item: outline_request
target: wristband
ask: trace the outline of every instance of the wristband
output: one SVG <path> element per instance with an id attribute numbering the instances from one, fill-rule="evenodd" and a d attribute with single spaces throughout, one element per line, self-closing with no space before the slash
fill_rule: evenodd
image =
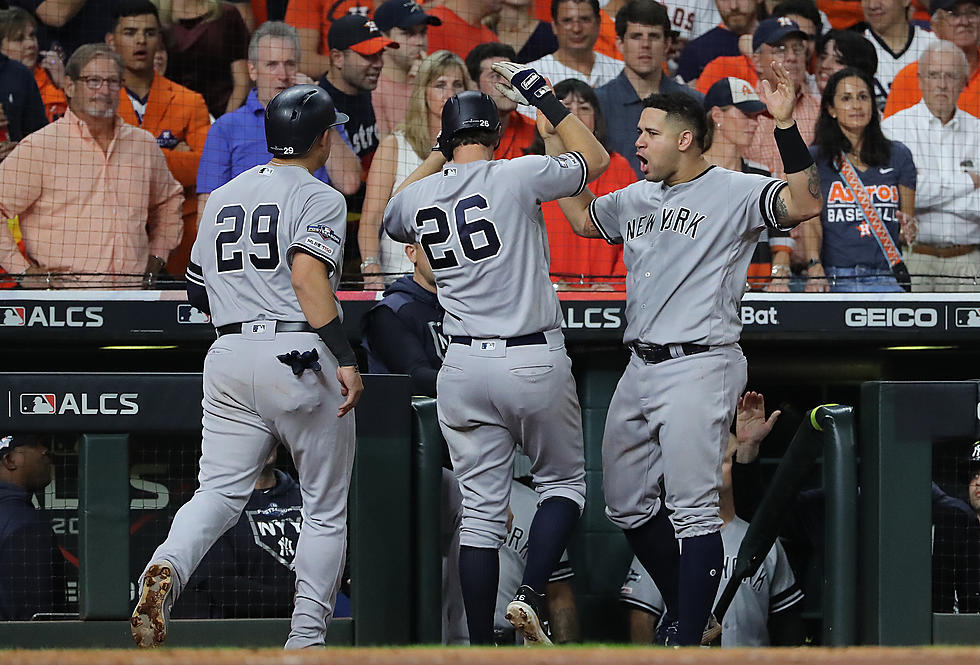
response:
<path id="1" fill-rule="evenodd" d="M 549 92 L 536 100 L 535 106 L 540 109 L 554 128 L 570 113 L 569 109 L 562 104 L 550 89 Z"/>
<path id="2" fill-rule="evenodd" d="M 316 332 L 327 347 L 337 360 L 339 366 L 344 367 L 352 366 L 356 367 L 357 363 L 356 356 L 345 334 L 340 320 L 338 316 L 325 325 L 317 329 Z"/>
<path id="3" fill-rule="evenodd" d="M 774 137 L 786 174 L 791 174 L 803 171 L 815 163 L 799 131 L 795 121 L 792 127 L 786 129 L 774 128 Z"/>

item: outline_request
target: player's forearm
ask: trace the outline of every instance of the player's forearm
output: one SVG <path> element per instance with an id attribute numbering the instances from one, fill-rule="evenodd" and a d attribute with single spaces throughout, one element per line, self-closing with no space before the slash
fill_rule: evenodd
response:
<path id="1" fill-rule="evenodd" d="M 573 114 L 568 114 L 556 127 L 557 133 L 567 150 L 579 152 L 585 159 L 588 170 L 587 181 L 592 182 L 602 174 L 608 168 L 610 159 L 609 154 L 588 128 Z"/>
<path id="2" fill-rule="evenodd" d="M 596 197 L 587 187 L 582 193 L 574 197 L 564 198 L 557 200 L 559 206 L 569 223 L 572 229 L 577 235 L 588 238 L 602 238 L 601 234 L 591 219 L 589 212 L 589 206 Z"/>
<path id="3" fill-rule="evenodd" d="M 822 209 L 823 201 L 818 170 L 794 121 L 786 127 L 786 122 L 777 121 L 777 127 L 773 132 L 786 175 L 787 187 L 781 191 L 775 204 L 777 223 L 783 228 L 792 227 L 808 219 L 819 215 Z"/>
<path id="4" fill-rule="evenodd" d="M 432 150 L 429 155 L 399 186 L 393 194 L 393 196 L 401 191 L 411 184 L 436 173 L 440 172 L 446 162 L 445 158 L 439 150 Z"/>
<path id="5" fill-rule="evenodd" d="M 87 0 L 44 0 L 35 10 L 37 17 L 46 25 L 52 27 L 62 27 L 77 14 L 84 5 Z"/>

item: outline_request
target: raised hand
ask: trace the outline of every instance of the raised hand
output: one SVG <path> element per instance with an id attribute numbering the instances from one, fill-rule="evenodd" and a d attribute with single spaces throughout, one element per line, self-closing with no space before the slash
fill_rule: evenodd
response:
<path id="1" fill-rule="evenodd" d="M 747 463 L 753 461 L 758 455 L 759 448 L 762 441 L 770 432 L 781 411 L 775 410 L 767 420 L 765 414 L 765 404 L 763 395 L 749 390 L 739 398 L 737 405 L 736 421 L 737 459 L 740 463 Z"/>
<path id="2" fill-rule="evenodd" d="M 499 92 L 518 104 L 526 105 L 539 106 L 539 100 L 552 91 L 547 81 L 535 70 L 529 66 L 511 62 L 502 61 L 493 64 L 491 67 L 494 71 L 507 80 L 507 85 L 499 82 L 493 83 Z"/>
<path id="3" fill-rule="evenodd" d="M 768 80 L 763 80 L 760 92 L 760 98 L 766 105 L 768 110 L 779 126 L 787 126 L 793 123 L 792 113 L 795 107 L 797 95 L 796 87 L 790 75 L 780 61 L 774 60 L 771 65 L 777 81 L 775 90 Z"/>

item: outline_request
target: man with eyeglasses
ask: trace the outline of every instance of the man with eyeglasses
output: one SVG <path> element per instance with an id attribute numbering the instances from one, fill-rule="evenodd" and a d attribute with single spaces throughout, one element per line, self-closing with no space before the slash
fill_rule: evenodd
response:
<path id="1" fill-rule="evenodd" d="M 918 223 L 918 233 L 915 241 L 906 252 L 905 262 L 912 277 L 912 291 L 976 291 L 980 272 L 980 119 L 957 108 L 956 104 L 966 81 L 968 63 L 962 51 L 951 42 L 942 40 L 930 46 L 918 61 L 918 79 L 923 101 L 882 121 L 882 129 L 888 138 L 905 144 L 914 156 L 917 173 L 915 212 Z"/>
<path id="2" fill-rule="evenodd" d="M 21 254 L 11 233 L 0 228 L 0 265 L 15 276 L 19 273 L 21 286 L 39 288 L 72 285 L 94 287 L 150 287 L 182 235 L 182 188 L 172 175 L 153 135 L 124 121 L 116 114 L 124 71 L 121 59 L 107 44 L 88 44 L 77 49 L 67 63 L 65 89 L 70 105 L 64 117 L 23 139 L 0 166 L 0 217 L 9 218 L 19 214 L 26 254 Z"/>
<path id="3" fill-rule="evenodd" d="M 975 116 L 980 116 L 980 0 L 935 0 L 930 3 L 932 30 L 939 39 L 950 42 L 962 50 L 968 64 L 967 82 L 956 104 L 959 108 Z M 884 111 L 886 118 L 902 110 L 913 106 L 921 100 L 918 71 L 919 63 L 915 62 L 902 69 L 894 78 Z"/>

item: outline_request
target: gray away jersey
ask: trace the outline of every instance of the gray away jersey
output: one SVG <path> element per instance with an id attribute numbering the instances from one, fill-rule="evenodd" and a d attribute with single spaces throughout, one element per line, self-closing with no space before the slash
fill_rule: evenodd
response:
<path id="1" fill-rule="evenodd" d="M 303 167 L 268 164 L 252 168 L 212 192 L 205 206 L 187 270 L 187 279 L 206 288 L 211 309 L 212 323 L 217 327 L 227 324 L 252 321 L 261 318 L 288 321 L 306 321 L 292 286 L 290 268 L 294 251 L 304 251 L 326 263 L 332 287 L 336 294 L 341 274 L 346 227 L 346 202 L 340 193 L 315 178 Z"/>
<path id="2" fill-rule="evenodd" d="M 722 620 L 722 647 L 768 646 L 770 642 L 768 628 L 769 617 L 785 610 L 801 601 L 804 596 L 797 583 L 782 545 L 777 541 L 769 551 L 756 573 L 742 582 Z M 620 593 L 620 598 L 624 603 L 638 606 L 659 617 L 663 616 L 664 604 L 661 593 L 647 571 L 643 567 L 635 557 Z M 720 597 L 729 581 L 737 563 L 736 555 L 749 526 L 747 522 L 737 517 L 721 529 L 725 554 L 722 575 L 715 601 Z"/>
<path id="3" fill-rule="evenodd" d="M 624 261 L 627 271 L 627 325 L 623 340 L 627 343 L 637 341 L 656 344 L 687 343 L 718 345 L 737 343 L 742 326 L 737 305 L 743 294 L 752 253 L 763 227 L 777 225 L 773 209 L 778 193 L 786 183 L 776 179 L 712 166 L 696 179 L 670 187 L 660 183 L 641 181 L 596 199 L 590 206 L 590 218 L 610 244 L 624 243 Z"/>
<path id="4" fill-rule="evenodd" d="M 575 195 L 585 187 L 587 168 L 581 154 L 570 152 L 556 157 L 526 156 L 510 160 L 480 161 L 463 164 L 449 163 L 439 172 L 410 185 L 391 199 L 385 211 L 383 224 L 387 233 L 397 241 L 421 244 L 430 262 L 438 287 L 438 298 L 447 313 L 443 325 L 445 334 L 478 337 L 512 337 L 558 328 L 562 322 L 559 303 L 548 273 L 550 267 L 546 231 L 539 209 L 540 202 Z"/>

